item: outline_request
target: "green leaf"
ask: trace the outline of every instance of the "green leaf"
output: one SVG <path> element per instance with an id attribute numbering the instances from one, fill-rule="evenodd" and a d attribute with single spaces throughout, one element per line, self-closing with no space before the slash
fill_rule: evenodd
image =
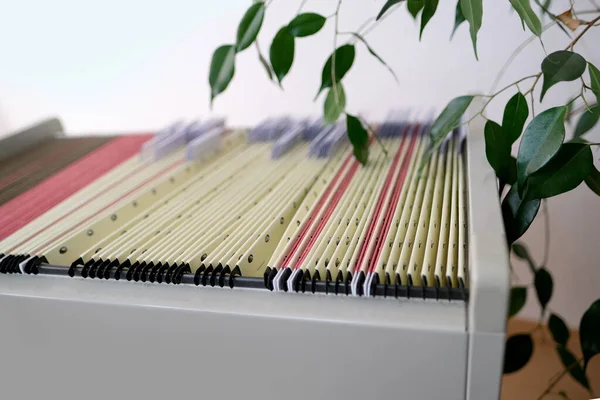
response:
<path id="1" fill-rule="evenodd" d="M 303 13 L 296 16 L 288 25 L 288 29 L 292 36 L 297 37 L 304 37 L 312 35 L 318 33 L 324 25 L 326 21 L 326 18 L 318 14 L 314 13 Z"/>
<path id="2" fill-rule="evenodd" d="M 527 296 L 527 287 L 512 287 L 511 290 L 509 309 L 509 317 L 516 315 L 522 308 L 526 302 Z"/>
<path id="3" fill-rule="evenodd" d="M 367 164 L 369 152 L 369 140 L 367 132 L 358 118 L 346 113 L 347 133 L 354 150 L 354 157 L 363 165 Z"/>
<path id="4" fill-rule="evenodd" d="M 439 0 L 424 0 L 424 4 L 423 11 L 421 17 L 421 23 L 419 39 L 421 39 L 425 27 L 430 20 L 436 12 Z"/>
<path id="5" fill-rule="evenodd" d="M 340 47 L 335 50 L 335 76 L 336 82 L 339 82 L 346 74 L 352 66 L 355 58 L 355 47 L 349 43 Z M 332 73 L 333 53 L 328 59 L 325 64 L 322 71 L 322 83 L 316 97 L 326 88 L 332 87 Z"/>
<path id="6" fill-rule="evenodd" d="M 454 99 L 450 102 L 434 122 L 430 129 L 431 142 L 425 154 L 422 159 L 419 171 L 422 171 L 429 161 L 431 156 L 441 145 L 446 136 L 453 130 L 459 127 L 461 118 L 471 102 L 474 96 L 462 96 Z"/>
<path id="7" fill-rule="evenodd" d="M 516 160 L 515 158 L 511 156 L 509 161 L 508 170 L 508 175 L 506 178 L 505 183 L 511 185 L 515 184 L 517 181 L 517 171 Z"/>
<path id="8" fill-rule="evenodd" d="M 528 262 L 529 267 L 531 272 L 535 275 L 537 268 L 534 261 L 526 247 L 523 244 L 519 243 L 513 243 L 512 246 L 513 253 L 519 258 Z"/>
<path id="9" fill-rule="evenodd" d="M 505 107 L 503 116 L 502 127 L 505 133 L 510 139 L 511 144 L 515 142 L 520 136 L 523 130 L 524 125 L 529 115 L 527 100 L 521 92 L 518 92 L 509 100 Z"/>
<path id="10" fill-rule="evenodd" d="M 578 143 L 566 143 L 561 146 L 559 151 L 551 161 L 530 178 L 530 184 L 529 189 L 530 193 L 529 198 L 546 198 L 558 195 L 569 191 L 575 188 L 584 181 L 586 177 L 590 174 L 593 168 L 593 156 L 589 145 Z"/>
<path id="11" fill-rule="evenodd" d="M 548 323 L 548 327 L 550 331 L 555 342 L 565 347 L 567 343 L 570 336 L 570 333 L 568 328 L 564 321 L 558 316 L 554 314 L 551 314 Z"/>
<path id="12" fill-rule="evenodd" d="M 378 14 L 376 18 L 376 20 L 378 20 L 385 14 L 388 9 L 395 5 L 399 3 L 404 0 L 388 0 L 384 5 Z"/>
<path id="13" fill-rule="evenodd" d="M 353 32 L 352 35 L 354 36 L 363 43 L 367 48 L 370 53 L 382 64 L 388 69 L 396 81 L 397 83 L 398 81 L 397 76 L 390 66 L 373 50 L 367 42 L 360 34 Z"/>
<path id="14" fill-rule="evenodd" d="M 235 46 L 231 45 L 224 45 L 217 48 L 213 54 L 209 72 L 209 82 L 211 89 L 211 107 L 213 101 L 216 96 L 224 91 L 227 87 L 234 75 L 235 69 Z"/>
<path id="15" fill-rule="evenodd" d="M 529 259 L 529 254 L 527 248 L 523 245 L 519 243 L 515 243 L 512 245 L 512 249 L 516 256 L 521 259 L 525 259 L 525 260 Z"/>
<path id="16" fill-rule="evenodd" d="M 546 110 L 535 117 L 526 128 L 520 143 L 517 159 L 517 169 L 519 193 L 522 197 L 525 183 L 528 177 L 544 166 L 558 151 L 563 142 L 565 133 L 564 122 L 564 117 L 567 109 L 564 107 L 556 107 Z"/>
<path id="17" fill-rule="evenodd" d="M 582 351 L 584 356 L 584 369 L 586 369 L 590 359 L 594 356 L 600 353 L 600 298 L 593 302 L 584 314 L 580 322 L 579 332 Z"/>
<path id="18" fill-rule="evenodd" d="M 294 57 L 295 45 L 294 38 L 287 27 L 283 27 L 277 33 L 272 42 L 270 49 L 270 59 L 273 70 L 280 84 L 289 71 L 292 65 Z"/>
<path id="19" fill-rule="evenodd" d="M 337 120 L 344 110 L 346 105 L 346 99 L 345 94 L 342 83 L 338 82 L 334 87 L 330 89 L 327 95 L 324 105 L 324 119 L 325 123 L 329 124 L 333 123 Z M 335 96 L 337 91 L 337 97 Z"/>
<path id="20" fill-rule="evenodd" d="M 586 133 L 594 127 L 600 118 L 600 104 L 596 104 L 595 106 L 590 109 L 585 111 L 581 116 L 575 128 L 574 137 L 580 137 Z"/>
<path id="21" fill-rule="evenodd" d="M 600 103 L 600 71 L 592 64 L 588 62 L 588 72 L 590 77 L 591 87 L 592 91 L 595 93 L 598 103 Z"/>
<path id="22" fill-rule="evenodd" d="M 550 6 L 551 4 L 551 0 L 545 0 L 545 2 L 546 3 L 542 4 L 538 1 L 540 0 L 536 0 L 536 2 L 540 7 L 542 12 L 540 13 L 540 17 L 543 23 L 543 20 L 545 15 L 549 16 L 552 21 L 558 22 L 558 18 L 553 14 L 549 11 Z M 557 25 L 561 30 L 567 37 L 571 38 L 570 34 L 568 33 L 566 29 L 561 23 L 557 23 Z"/>
<path id="23" fill-rule="evenodd" d="M 575 98 L 573 98 L 565 105 L 567 109 L 566 110 L 565 122 L 570 124 L 571 122 L 573 108 L 575 100 Z"/>
<path id="24" fill-rule="evenodd" d="M 572 81 L 581 77 L 585 70 L 586 66 L 586 62 L 584 58 L 578 54 L 570 51 L 561 50 L 550 54 L 542 61 L 541 69 L 544 77 L 540 100 L 541 102 L 548 89 L 557 83 L 565 81 Z"/>
<path id="25" fill-rule="evenodd" d="M 457 1 L 457 2 L 455 14 L 455 22 L 453 30 L 450 39 L 452 39 L 457 29 L 466 19 L 462 11 L 460 4 L 460 0 Z"/>
<path id="26" fill-rule="evenodd" d="M 600 171 L 599 171 L 594 167 L 590 173 L 585 179 L 585 182 L 590 189 L 599 196 L 600 196 Z"/>
<path id="27" fill-rule="evenodd" d="M 507 339 L 504 360 L 504 373 L 506 374 L 515 372 L 519 370 L 527 364 L 532 356 L 534 347 L 532 337 L 528 334 L 516 334 Z"/>
<path id="28" fill-rule="evenodd" d="M 511 140 L 506 134 L 501 126 L 492 120 L 487 120 L 484 130 L 486 156 L 489 163 L 495 171 L 500 180 L 505 182 L 509 181 L 511 156 Z"/>
<path id="29" fill-rule="evenodd" d="M 505 197 L 502 203 L 502 211 L 506 234 L 508 243 L 512 243 L 522 236 L 528 229 L 538 212 L 540 205 L 540 200 L 538 199 L 525 201 L 518 195 L 517 185 L 513 185 Z"/>
<path id="30" fill-rule="evenodd" d="M 407 7 L 409 12 L 415 20 L 420 11 L 423 9 L 424 5 L 424 0 L 407 0 Z"/>
<path id="31" fill-rule="evenodd" d="M 263 1 L 255 3 L 247 10 L 239 24 L 237 32 L 236 51 L 240 52 L 249 47 L 255 40 L 260 30 L 264 17 L 265 9 L 265 5 Z"/>
<path id="32" fill-rule="evenodd" d="M 478 59 L 477 48 L 477 34 L 482 24 L 483 8 L 482 4 L 482 0 L 460 0 L 461 8 L 464 15 L 470 26 L 470 33 L 472 41 L 476 59 Z"/>
<path id="33" fill-rule="evenodd" d="M 537 297 L 542 309 L 542 313 L 544 313 L 547 305 L 551 298 L 553 291 L 553 280 L 551 275 L 546 268 L 542 267 L 536 271 L 534 281 Z"/>
<path id="34" fill-rule="evenodd" d="M 454 129 L 458 127 L 462 116 L 470 104 L 474 96 L 467 95 L 458 97 L 451 100 L 435 121 L 431 127 L 430 133 L 433 143 L 442 140 Z"/>
<path id="35" fill-rule="evenodd" d="M 566 348 L 560 345 L 557 349 L 559 356 L 564 367 L 569 370 L 570 375 L 578 382 L 587 389 L 590 389 L 589 383 L 584 370 L 578 362 L 574 355 Z"/>
<path id="36" fill-rule="evenodd" d="M 552 0 L 545 0 L 543 4 L 538 2 L 536 2 L 539 6 L 541 9 L 541 16 L 543 19 L 544 14 L 550 11 L 547 10 L 550 8 Z"/>
<path id="37" fill-rule="evenodd" d="M 533 33 L 540 38 L 542 31 L 542 27 L 541 23 L 539 19 L 531 7 L 530 0 L 510 0 L 513 7 L 517 12 L 522 20 L 526 23 L 532 33 Z"/>

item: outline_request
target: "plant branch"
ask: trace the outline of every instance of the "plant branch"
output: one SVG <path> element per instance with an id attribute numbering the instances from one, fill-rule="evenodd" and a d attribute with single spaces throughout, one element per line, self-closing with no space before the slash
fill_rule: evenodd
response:
<path id="1" fill-rule="evenodd" d="M 379 137 L 376 133 L 374 128 L 365 120 L 360 116 L 358 116 L 359 120 L 365 125 L 366 125 L 367 129 L 377 141 L 379 145 L 380 145 L 385 156 L 386 157 L 388 156 L 388 152 L 383 143 Z"/>
<path id="2" fill-rule="evenodd" d="M 556 15 L 555 15 L 548 10 L 541 2 L 540 0 L 535 0 L 535 3 L 541 8 L 544 13 L 548 15 L 551 19 L 555 20 L 556 19 Z"/>
<path id="3" fill-rule="evenodd" d="M 578 107 L 578 108 L 572 111 L 568 114 L 568 118 L 570 118 L 577 114 L 578 113 L 586 109 L 587 108 L 585 104 Z M 590 105 L 589 104 L 589 108 L 593 108 L 597 106 L 598 104 L 599 103 L 595 103 Z M 579 95 L 575 98 L 581 97 L 581 95 Z"/>
<path id="4" fill-rule="evenodd" d="M 383 16 L 383 17 L 378 20 L 374 17 L 369 18 L 354 32 L 342 32 L 345 34 L 350 34 L 354 35 L 355 33 L 360 35 L 360 36 L 364 37 L 377 27 L 379 23 L 383 21 L 395 12 L 396 9 L 399 9 L 399 7 L 394 7 Z M 351 38 L 345 43 L 348 43 L 355 39 Z M 370 26 L 367 26 L 372 23 L 374 23 Z"/>
<path id="5" fill-rule="evenodd" d="M 568 105 L 575 102 L 577 99 L 581 97 L 581 93 L 571 99 L 567 105 Z M 569 115 L 570 116 L 572 113 L 569 114 Z"/>
<path id="6" fill-rule="evenodd" d="M 528 91 L 524 93 L 524 97 L 525 96 L 530 93 L 531 93 L 533 100 L 533 92 L 538 82 L 542 75 L 542 72 L 539 73 L 533 76 L 536 78 L 532 85 Z"/>
<path id="7" fill-rule="evenodd" d="M 364 22 L 359 27 L 356 31 L 360 34 L 360 32 L 364 29 L 371 23 L 375 21 L 375 17 L 371 17 Z"/>
<path id="8" fill-rule="evenodd" d="M 546 389 L 537 399 L 537 400 L 541 400 L 545 396 L 550 393 L 556 384 L 573 368 L 578 365 L 579 365 L 579 362 L 584 358 L 580 358 L 573 364 L 567 368 L 564 369 L 549 385 Z"/>
<path id="9" fill-rule="evenodd" d="M 501 69 L 495 79 L 490 90 L 493 92 L 506 72 L 509 66 L 513 63 L 516 58 L 530 43 L 534 41 L 537 37 L 536 35 L 532 35 L 519 46 L 515 50 L 510 56 Z M 597 14 L 600 10 L 600 9 L 596 10 L 586 10 L 579 12 L 580 15 L 591 14 Z M 545 31 L 558 23 L 555 19 L 553 21 L 547 24 L 543 27 L 542 32 L 546 32 Z"/>
<path id="10" fill-rule="evenodd" d="M 544 205 L 543 212 L 544 210 L 545 232 L 545 244 L 544 251 L 543 266 L 547 266 L 548 264 L 550 245 L 550 221 L 547 198 L 543 200 Z"/>
<path id="11" fill-rule="evenodd" d="M 574 46 L 593 25 L 599 21 L 600 21 L 600 15 L 595 18 L 589 22 L 589 23 L 578 36 L 575 37 L 575 38 L 565 50 L 569 50 L 569 49 L 573 50 Z"/>
<path id="12" fill-rule="evenodd" d="M 475 114 L 469 119 L 457 125 L 450 130 L 458 129 L 459 127 L 467 125 L 479 116 L 481 116 L 487 119 L 483 114 L 485 110 L 492 100 L 497 96 L 506 90 L 512 87 L 517 85 L 521 82 L 538 76 L 536 75 L 529 75 L 518 80 L 504 87 L 491 95 L 485 95 L 477 94 L 473 96 L 487 97 L 488 99 L 484 104 L 481 110 Z"/>
<path id="13" fill-rule="evenodd" d="M 335 22 L 335 28 L 333 44 L 332 63 L 331 69 L 332 89 L 334 92 L 334 98 L 336 103 L 339 108 L 340 104 L 339 97 L 337 90 L 336 67 L 337 38 L 339 34 L 339 12 L 342 4 L 342 0 L 338 0 L 338 3 L 334 14 Z"/>
<path id="14" fill-rule="evenodd" d="M 365 31 L 360 35 L 365 36 L 378 26 L 378 24 L 382 22 L 391 15 L 392 15 L 395 10 L 400 8 L 401 7 L 396 7 L 394 8 L 388 12 L 378 20 L 375 21 L 375 23 L 365 30 Z"/>
<path id="15" fill-rule="evenodd" d="M 564 32 L 567 37 L 571 38 L 571 36 L 569 33 L 561 23 L 558 19 L 556 15 L 550 12 L 539 0 L 535 0 L 536 4 L 541 8 L 543 12 L 549 16 L 551 20 L 557 22 L 557 26 Z M 541 39 L 540 37 L 540 41 L 541 43 Z M 542 46 L 543 48 L 543 44 L 542 42 Z"/>
<path id="16" fill-rule="evenodd" d="M 515 59 L 520 53 L 522 51 L 532 42 L 538 37 L 533 35 L 525 41 L 518 47 L 513 52 L 502 67 L 495 79 L 490 90 L 493 92 L 496 88 L 509 67 Z M 545 26 L 544 29 L 555 24 L 555 21 Z"/>
<path id="17" fill-rule="evenodd" d="M 504 87 L 491 95 L 483 95 L 483 97 L 488 97 L 488 99 L 484 104 L 481 110 L 470 119 L 467 123 L 472 121 L 473 119 L 479 115 L 483 115 L 483 113 L 492 100 L 497 96 L 513 86 L 515 86 L 524 81 L 528 79 L 535 78 L 539 76 L 537 75 L 529 75 L 518 80 Z"/>
<path id="18" fill-rule="evenodd" d="M 302 0 L 297 11 L 297 14 L 300 14 L 304 6 L 308 0 Z"/>

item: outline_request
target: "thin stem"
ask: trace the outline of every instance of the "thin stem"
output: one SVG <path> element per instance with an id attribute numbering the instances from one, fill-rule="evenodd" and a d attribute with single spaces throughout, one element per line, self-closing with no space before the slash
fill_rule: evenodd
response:
<path id="1" fill-rule="evenodd" d="M 483 116 L 483 112 L 494 98 L 506 90 L 512 87 L 517 85 L 522 82 L 528 79 L 535 78 L 539 79 L 538 75 L 529 75 L 518 80 L 504 87 L 491 95 L 487 96 L 482 96 L 484 97 L 488 97 L 488 99 L 484 104 L 482 108 L 479 113 L 475 114 L 468 122 L 472 121 L 473 119 L 479 115 Z"/>
<path id="2" fill-rule="evenodd" d="M 302 0 L 300 4 L 296 14 L 300 14 L 304 6 L 308 0 Z"/>
<path id="3" fill-rule="evenodd" d="M 359 27 L 356 31 L 357 32 L 360 34 L 360 32 L 364 29 L 371 23 L 375 21 L 375 17 L 371 17 L 364 22 Z"/>
<path id="4" fill-rule="evenodd" d="M 378 24 L 382 22 L 391 15 L 392 15 L 395 10 L 401 8 L 399 7 L 395 7 L 390 11 L 388 12 L 378 20 L 377 19 L 373 25 L 372 25 L 362 33 L 362 36 L 365 36 L 378 26 Z"/>
<path id="5" fill-rule="evenodd" d="M 545 396 L 550 393 L 556 384 L 573 368 L 578 365 L 579 365 L 579 362 L 584 358 L 581 358 L 578 360 L 572 365 L 567 368 L 564 369 L 550 384 L 546 389 L 537 399 L 537 400 L 541 400 Z"/>
<path id="6" fill-rule="evenodd" d="M 574 47 L 574 46 L 581 38 L 596 22 L 600 21 L 600 16 L 598 16 L 592 20 L 583 30 L 570 44 L 565 50 L 569 50 L 569 47 L 572 51 Z"/>
<path id="7" fill-rule="evenodd" d="M 361 24 L 361 26 L 356 30 L 356 34 L 358 34 L 363 37 L 367 35 L 377 27 L 379 23 L 380 23 L 393 14 L 395 10 L 401 7 L 394 7 L 385 14 L 382 18 L 377 21 L 375 17 L 371 17 Z M 351 38 L 345 43 L 349 43 L 356 38 Z M 374 23 L 370 26 L 367 26 L 371 23 Z M 363 30 L 364 28 L 364 32 L 360 32 Z M 345 31 L 344 34 L 348 34 Z M 350 34 L 354 34 L 352 31 Z"/>
<path id="8" fill-rule="evenodd" d="M 550 18 L 551 20 L 556 21 L 558 26 L 561 30 L 567 37 L 571 38 L 571 36 L 569 33 L 561 23 L 558 19 L 556 15 L 550 12 L 539 0 L 535 0 L 538 5 L 542 8 L 543 12 L 547 14 Z M 540 42 L 542 42 L 541 40 L 541 36 L 540 38 Z M 544 48 L 543 43 L 542 43 L 542 48 L 543 46 Z"/>
<path id="9" fill-rule="evenodd" d="M 546 199 L 543 200 L 544 205 L 543 212 L 544 210 L 545 232 L 545 245 L 544 250 L 543 267 L 548 265 L 550 245 L 550 219 L 549 214 L 548 203 Z"/>
<path id="10" fill-rule="evenodd" d="M 502 67 L 495 79 L 490 90 L 490 91 L 494 91 L 509 67 L 514 61 L 519 54 L 532 42 L 538 37 L 536 35 L 532 35 L 518 47 L 515 50 L 510 56 Z M 600 11 L 600 7 L 596 10 L 588 10 L 580 11 L 578 15 L 592 14 L 596 14 Z M 542 32 L 543 32 L 550 28 L 558 23 L 556 19 L 555 19 L 543 27 Z M 592 25 L 588 25 L 588 27 Z"/>
<path id="11" fill-rule="evenodd" d="M 588 112 L 591 112 L 591 109 L 584 95 L 584 88 L 582 87 L 580 96 L 583 101 L 584 105 Z"/>
<path id="12" fill-rule="evenodd" d="M 490 91 L 494 91 L 507 70 L 508 68 L 519 54 L 532 42 L 538 37 L 536 35 L 532 35 L 532 36 L 522 43 L 511 55 L 505 63 L 496 77 L 490 90 Z M 553 21 L 543 27 L 542 32 L 557 24 L 557 22 Z"/>
<path id="13" fill-rule="evenodd" d="M 335 13 L 335 28 L 333 44 L 332 62 L 331 73 L 332 85 L 332 89 L 334 92 L 334 98 L 336 103 L 339 108 L 340 104 L 339 97 L 337 89 L 336 64 L 337 39 L 339 32 L 339 11 L 343 0 L 338 0 L 338 2 Z"/>
<path id="14" fill-rule="evenodd" d="M 283 88 L 279 82 L 273 80 L 272 69 L 269 63 L 267 62 L 265 66 L 268 70 L 268 76 L 270 80 L 276 84 L 279 88 L 283 90 Z M 260 48 L 258 40 L 255 40 L 254 43 L 258 55 L 260 59 L 265 59 Z"/>
<path id="15" fill-rule="evenodd" d="M 578 11 L 578 15 L 596 14 L 600 12 L 600 7 L 594 10 L 590 10 Z"/>
<path id="16" fill-rule="evenodd" d="M 381 147 L 383 152 L 386 158 L 388 155 L 387 149 L 385 147 L 383 143 L 370 124 L 365 120 L 362 117 L 358 116 L 359 120 L 365 125 L 366 125 L 367 129 L 373 136 Z"/>
<path id="17" fill-rule="evenodd" d="M 542 75 L 542 72 L 539 73 L 533 76 L 536 78 L 532 85 L 528 91 L 524 93 L 525 96 L 530 93 L 531 93 L 533 100 L 533 92 L 538 82 Z"/>
<path id="18" fill-rule="evenodd" d="M 573 117 L 576 114 L 586 109 L 586 105 L 585 104 L 578 107 L 574 110 L 569 113 L 569 118 Z M 598 103 L 595 103 L 590 106 L 592 108 L 597 107 Z M 580 95 L 575 98 L 581 97 L 581 93 Z"/>
<path id="19" fill-rule="evenodd" d="M 582 96 L 581 93 L 571 99 L 567 104 L 568 105 L 574 102 L 579 98 Z M 569 115 L 570 117 L 572 113 L 570 113 Z"/>
<path id="20" fill-rule="evenodd" d="M 469 124 L 471 122 L 476 118 L 480 116 L 483 116 L 483 114 L 482 114 L 484 109 L 482 109 L 482 110 L 475 114 L 468 120 L 461 123 L 453 127 L 452 128 L 450 131 L 453 131 L 458 128 Z M 484 107 L 485 109 L 485 106 Z"/>
<path id="21" fill-rule="evenodd" d="M 553 395 L 564 399 L 565 397 L 557 392 L 549 392 L 548 395 Z M 567 397 L 565 398 L 569 399 L 569 397 Z"/>
<path id="22" fill-rule="evenodd" d="M 556 16 L 547 9 L 540 1 L 541 0 L 535 0 L 535 3 L 542 9 L 544 13 L 548 14 L 548 16 L 552 19 L 556 19 Z"/>
<path id="23" fill-rule="evenodd" d="M 504 87 L 490 96 L 489 95 L 490 99 L 488 102 L 492 99 L 498 95 L 511 87 L 528 79 L 535 78 L 533 77 L 537 78 L 538 75 L 530 75 L 525 77 L 524 77 Z"/>

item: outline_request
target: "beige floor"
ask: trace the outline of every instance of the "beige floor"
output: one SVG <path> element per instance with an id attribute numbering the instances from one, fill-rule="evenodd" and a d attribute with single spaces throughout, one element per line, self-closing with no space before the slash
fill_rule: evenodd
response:
<path id="1" fill-rule="evenodd" d="M 537 399 L 544 391 L 548 387 L 548 383 L 563 370 L 562 365 L 554 347 L 551 337 L 547 331 L 538 329 L 534 335 L 534 354 L 529 363 L 520 371 L 503 377 L 501 399 L 505 400 L 522 399 Z M 561 390 L 566 391 L 570 399 L 587 399 L 591 397 L 584 388 L 568 375 L 559 381 L 552 391 L 556 393 Z M 600 396 L 600 354 L 590 361 L 587 374 L 596 398 Z M 530 321 L 513 319 L 509 322 L 508 333 L 531 332 L 537 324 Z M 577 357 L 581 356 L 577 332 L 572 332 L 568 347 Z M 557 394 L 545 396 L 544 399 L 561 399 Z"/>

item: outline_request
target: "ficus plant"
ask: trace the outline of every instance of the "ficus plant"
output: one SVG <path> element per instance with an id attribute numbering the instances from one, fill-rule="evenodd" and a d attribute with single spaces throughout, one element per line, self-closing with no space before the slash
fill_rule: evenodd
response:
<path id="1" fill-rule="evenodd" d="M 497 82 L 517 54 L 537 38 L 543 46 L 543 32 L 556 26 L 569 37 L 570 43 L 565 48 L 552 50 L 544 47 L 546 55 L 537 71 L 489 94 L 466 94 L 452 99 L 431 125 L 429 154 L 433 153 L 450 133 L 478 117 L 486 118 L 484 130 L 486 158 L 496 174 L 507 242 L 514 255 L 528 263 L 532 282 L 541 310 L 539 328 L 545 325 L 550 332 L 558 355 L 564 368 L 540 396 L 555 395 L 568 399 L 568 393 L 552 391 L 558 380 L 568 374 L 591 393 L 587 370 L 590 360 L 600 352 L 600 298 L 591 304 L 580 321 L 579 330 L 582 358 L 577 358 L 567 347 L 570 331 L 561 316 L 549 309 L 548 304 L 552 296 L 554 283 L 545 262 L 538 266 L 523 244 L 516 242 L 529 228 L 545 199 L 571 191 L 584 182 L 595 194 L 600 195 L 600 172 L 594 167 L 592 149 L 600 143 L 589 143 L 584 135 L 596 125 L 600 117 L 600 70 L 576 50 L 579 40 L 594 27 L 600 26 L 600 6 L 587 10 L 576 10 L 572 0 L 570 8 L 557 15 L 549 11 L 551 0 L 528 0 L 506 0 L 507 6 L 533 35 L 516 50 L 499 73 Z M 329 124 L 345 117 L 347 134 L 357 160 L 364 165 L 369 159 L 369 132 L 377 139 L 376 134 L 364 120 L 346 110 L 346 94 L 343 84 L 355 61 L 357 46 L 362 46 L 388 70 L 392 78 L 397 80 L 394 72 L 366 40 L 366 36 L 381 21 L 404 7 L 419 24 L 419 38 L 436 13 L 439 0 L 387 0 L 379 12 L 354 31 L 340 32 L 338 22 L 343 0 L 338 0 L 330 16 L 303 11 L 306 0 L 302 0 L 294 18 L 282 26 L 272 39 L 267 59 L 261 51 L 257 41 L 267 9 L 273 0 L 253 2 L 239 22 L 235 43 L 217 47 L 212 57 L 209 74 L 211 105 L 217 96 L 226 90 L 234 75 L 236 55 L 254 45 L 258 58 L 270 80 L 281 87 L 294 62 L 296 41 L 318 34 L 327 22 L 334 24 L 334 44 L 332 53 L 323 63 L 320 86 L 315 86 L 316 99 L 323 98 L 323 120 Z M 478 58 L 477 37 L 483 21 L 483 0 L 457 0 L 452 36 L 463 23 L 468 25 L 475 58 Z M 527 364 L 534 351 L 533 331 L 510 336 L 506 343 L 504 373 L 513 373 Z M 548 91 L 558 84 L 577 87 L 576 95 L 566 100 L 563 105 L 546 109 L 536 114 L 534 107 L 536 95 L 542 103 Z M 485 115 L 486 108 L 504 92 L 515 92 L 505 105 L 501 122 L 492 120 Z M 518 313 L 527 301 L 527 286 L 514 286 L 510 293 L 509 318 Z M 466 121 L 464 115 L 475 97 L 483 97 L 482 107 Z M 566 125 L 577 119 L 573 137 L 566 138 Z M 518 150 L 515 157 L 512 150 L 518 140 Z M 349 37 L 343 44 L 338 43 L 339 37 Z M 547 17 L 549 23 L 541 25 Z"/>

